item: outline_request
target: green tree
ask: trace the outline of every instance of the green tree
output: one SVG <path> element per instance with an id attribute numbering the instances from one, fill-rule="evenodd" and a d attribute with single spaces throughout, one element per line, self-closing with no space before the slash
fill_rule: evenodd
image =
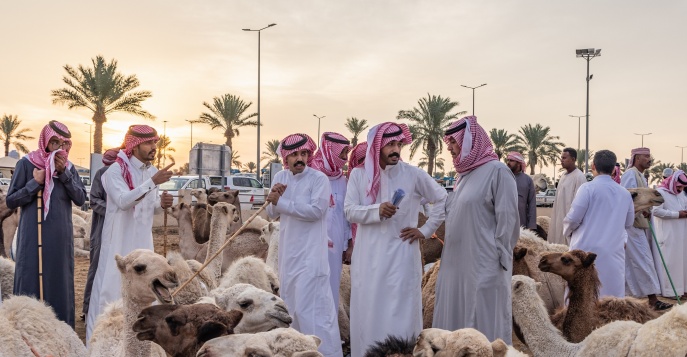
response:
<path id="1" fill-rule="evenodd" d="M 356 117 L 346 118 L 345 126 L 353 135 L 351 142 L 353 146 L 357 145 L 358 141 L 358 137 L 363 131 L 369 127 L 366 119 L 357 119 Z"/>
<path id="2" fill-rule="evenodd" d="M 248 173 L 253 173 L 256 168 L 256 164 L 255 163 L 251 161 L 252 162 L 248 162 L 244 167 L 250 172 Z"/>
<path id="3" fill-rule="evenodd" d="M 224 136 L 226 139 L 226 145 L 233 149 L 232 139 L 240 134 L 238 129 L 244 126 L 251 126 L 255 127 L 259 124 L 254 120 L 248 120 L 251 118 L 257 116 L 257 112 L 245 115 L 245 113 L 252 104 L 252 102 L 246 103 L 240 97 L 229 94 L 223 96 L 213 98 L 212 104 L 205 102 L 202 104 L 211 112 L 203 112 L 197 121 L 210 125 L 212 129 L 221 128 L 224 130 Z"/>
<path id="4" fill-rule="evenodd" d="M 81 65 L 76 69 L 68 65 L 63 67 L 67 73 L 62 80 L 68 87 L 51 91 L 52 104 L 66 104 L 69 109 L 80 108 L 85 108 L 94 113 L 92 119 L 95 125 L 94 138 L 94 153 L 102 153 L 102 126 L 107 120 L 107 115 L 114 112 L 122 112 L 139 116 L 148 119 L 156 118 L 141 107 L 141 103 L 152 96 L 151 91 L 133 91 L 139 86 L 139 82 L 135 75 L 125 76 L 117 71 L 117 61 L 113 59 L 108 64 L 102 56 L 96 56 L 92 61 L 92 67 L 85 67 Z"/>
<path id="5" fill-rule="evenodd" d="M 185 163 L 185 164 L 176 169 L 173 170 L 174 174 L 177 175 L 188 175 L 189 173 L 189 163 Z"/>
<path id="6" fill-rule="evenodd" d="M 581 149 L 577 150 L 577 155 L 576 164 L 577 168 L 583 172 L 585 171 L 585 156 L 586 150 L 584 149 Z M 590 149 L 589 154 L 589 168 L 591 171 L 591 164 L 593 160 L 594 151 Z"/>
<path id="7" fill-rule="evenodd" d="M 505 129 L 500 129 L 492 128 L 489 133 L 491 139 L 494 146 L 494 150 L 500 160 L 503 160 L 506 156 L 508 152 L 513 151 L 517 151 L 519 152 L 523 150 L 522 146 L 518 144 L 517 136 L 514 134 L 509 134 Z"/>
<path id="8" fill-rule="evenodd" d="M 538 166 L 540 161 L 546 162 L 548 157 L 551 152 L 560 153 L 563 146 L 563 144 L 557 141 L 560 137 L 550 135 L 550 127 L 544 127 L 540 124 L 528 124 L 520 128 L 518 138 L 518 144 L 522 146 L 528 157 L 528 165 L 530 168 L 530 175 L 535 175 L 535 167 Z"/>
<path id="9" fill-rule="evenodd" d="M 231 165 L 232 165 L 237 168 L 241 168 L 243 165 L 241 161 L 238 159 L 240 159 L 240 155 L 238 151 L 239 150 L 232 150 L 231 153 Z"/>
<path id="10" fill-rule="evenodd" d="M 261 160 L 266 160 L 266 164 L 262 168 L 269 168 L 271 163 L 282 163 L 278 152 L 278 148 L 281 141 L 274 139 L 265 143 L 266 150 L 262 152 L 263 156 L 262 155 Z"/>
<path id="11" fill-rule="evenodd" d="M 662 163 L 659 161 L 654 162 L 653 156 L 652 161 L 653 164 L 649 170 L 649 183 L 653 183 L 658 184 L 663 181 L 663 170 L 667 168 L 671 168 L 671 169 L 675 170 L 675 165 L 671 163 Z"/>
<path id="12" fill-rule="evenodd" d="M 175 152 L 176 150 L 172 147 L 170 147 L 171 141 L 169 137 L 161 134 L 160 138 L 156 144 L 156 154 L 155 159 L 153 164 L 156 168 L 160 169 L 161 167 L 166 166 L 166 159 L 169 159 L 173 164 L 175 161 L 172 155 L 167 152 Z"/>
<path id="13" fill-rule="evenodd" d="M 14 145 L 17 149 L 19 151 L 25 154 L 29 152 L 28 148 L 21 142 L 18 140 L 31 140 L 35 138 L 26 134 L 32 129 L 27 128 L 19 129 L 22 120 L 19 120 L 17 115 L 8 115 L 4 114 L 2 118 L 0 132 L 0 140 L 4 142 L 5 156 L 9 154 L 10 145 Z"/>
<path id="14" fill-rule="evenodd" d="M 444 159 L 442 158 L 436 158 L 435 163 L 435 168 L 438 170 L 444 170 Z M 422 158 L 421 158 L 417 165 L 419 168 L 423 168 L 428 165 L 429 160 L 426 156 Z"/>
<path id="15" fill-rule="evenodd" d="M 413 142 L 410 147 L 410 160 L 421 147 L 427 158 L 427 173 L 432 176 L 436 162 L 437 155 L 441 153 L 443 149 L 443 138 L 445 129 L 453 120 L 466 112 L 448 113 L 460 104 L 449 99 L 427 94 L 427 98 L 421 98 L 418 102 L 418 106 L 410 110 L 400 110 L 396 119 L 406 119 L 410 121 L 409 128 L 413 136 Z"/>

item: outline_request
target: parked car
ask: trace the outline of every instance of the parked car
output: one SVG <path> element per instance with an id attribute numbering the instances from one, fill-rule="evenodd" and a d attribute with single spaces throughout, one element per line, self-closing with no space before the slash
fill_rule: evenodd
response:
<path id="1" fill-rule="evenodd" d="M 550 188 L 545 191 L 546 192 L 538 193 L 536 196 L 536 206 L 552 207 L 555 201 L 556 195 L 556 189 L 554 188 Z"/>
<path id="2" fill-rule="evenodd" d="M 166 191 L 173 196 L 173 203 L 176 204 L 178 203 L 178 191 L 182 189 L 187 189 L 204 188 L 206 189 L 210 187 L 210 180 L 208 176 L 202 176 L 202 180 L 199 181 L 199 175 L 187 175 L 185 176 L 175 176 L 171 177 L 169 181 L 159 185 L 159 191 L 160 195 L 163 191 Z M 197 201 L 195 197 L 191 197 L 192 204 Z"/>
<path id="3" fill-rule="evenodd" d="M 11 182 L 11 179 L 9 178 L 0 178 L 0 185 L 5 185 L 9 186 Z"/>
<path id="4" fill-rule="evenodd" d="M 256 205 L 262 205 L 264 204 L 268 189 L 265 189 L 263 185 L 256 179 L 252 177 L 241 175 L 234 175 L 225 177 L 217 176 L 209 176 L 210 187 L 215 187 L 227 190 L 233 189 L 239 191 L 239 200 L 242 206 L 242 209 L 249 209 Z"/>
<path id="5" fill-rule="evenodd" d="M 86 190 L 86 199 L 84 203 L 84 205 L 82 205 L 82 210 L 87 211 L 90 207 L 90 198 L 91 184 L 91 180 L 90 176 L 84 176 L 80 175 L 80 178 Z"/>

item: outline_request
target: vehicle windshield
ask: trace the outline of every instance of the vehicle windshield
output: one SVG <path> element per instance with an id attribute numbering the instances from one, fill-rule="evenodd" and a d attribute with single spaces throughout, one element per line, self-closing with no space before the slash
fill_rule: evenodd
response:
<path id="1" fill-rule="evenodd" d="M 187 178 L 175 177 L 177 178 L 173 177 L 169 181 L 159 185 L 159 190 L 173 191 L 177 191 L 181 189 L 183 186 L 188 180 Z"/>
<path id="2" fill-rule="evenodd" d="M 82 182 L 84 186 L 91 186 L 90 177 L 86 176 L 80 176 Z"/>

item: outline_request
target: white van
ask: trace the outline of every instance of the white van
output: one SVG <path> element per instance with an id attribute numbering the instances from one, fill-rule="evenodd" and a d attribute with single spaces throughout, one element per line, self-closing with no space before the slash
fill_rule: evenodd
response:
<path id="1" fill-rule="evenodd" d="M 208 176 L 203 176 L 201 181 L 198 175 L 187 175 L 185 176 L 172 176 L 169 181 L 159 185 L 159 192 L 161 195 L 163 191 L 166 191 L 173 196 L 174 204 L 178 204 L 178 191 L 182 189 L 189 189 L 202 188 L 206 189 L 210 187 L 210 181 Z M 193 203 L 196 201 L 196 197 L 191 197 Z"/>
<path id="2" fill-rule="evenodd" d="M 241 202 L 242 206 L 250 204 L 252 206 L 260 206 L 264 204 L 266 196 L 268 192 L 259 181 L 254 178 L 246 176 L 233 175 L 224 177 L 218 176 L 209 176 L 210 187 L 215 187 L 226 190 L 239 190 L 239 201 Z"/>

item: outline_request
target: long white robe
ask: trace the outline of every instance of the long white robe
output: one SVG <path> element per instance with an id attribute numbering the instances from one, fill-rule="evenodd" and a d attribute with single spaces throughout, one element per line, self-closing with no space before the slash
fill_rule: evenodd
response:
<path id="1" fill-rule="evenodd" d="M 343 260 L 342 254 L 347 248 L 348 241 L 351 237 L 350 223 L 346 219 L 344 213 L 344 203 L 346 194 L 347 182 L 346 176 L 342 176 L 334 179 L 329 178 L 329 182 L 331 187 L 331 198 L 330 206 L 327 212 L 327 231 L 329 239 L 333 242 L 333 247 L 328 249 L 328 256 L 330 271 L 330 283 L 335 305 L 338 310 L 339 302 L 339 292 Z M 332 201 L 335 205 L 331 205 Z"/>
<path id="2" fill-rule="evenodd" d="M 288 169 L 276 173 L 273 184 L 280 183 L 288 186 L 276 205 L 268 204 L 267 211 L 271 218 L 281 217 L 278 259 L 279 264 L 280 294 L 286 304 L 293 321 L 291 327 L 305 334 L 315 335 L 321 339 L 319 350 L 325 357 L 342 356 L 341 342 L 338 324 L 338 317 L 329 281 L 328 244 L 326 214 L 329 206 L 331 190 L 327 176 L 307 166 L 305 171 L 295 175 Z"/>
<path id="3" fill-rule="evenodd" d="M 632 226 L 626 230 L 627 234 L 626 257 L 626 295 L 637 297 L 645 297 L 652 294 L 659 294 L 660 290 L 660 286 L 653 254 L 656 249 L 655 245 L 648 229 L 639 228 Z M 649 187 L 643 175 L 638 175 L 642 178 L 640 182 L 637 181 L 638 171 L 633 166 L 624 173 L 621 178 L 621 186 L 626 188 Z M 659 257 L 658 264 L 661 264 Z"/>
<path id="4" fill-rule="evenodd" d="M 634 219 L 634 209 L 631 196 L 628 191 L 619 185 L 608 175 L 599 175 L 592 181 L 581 186 L 564 221 L 564 236 L 572 236 L 570 246 L 571 250 L 577 249 L 598 254 L 595 263 L 601 283 L 600 296 L 606 296 L 625 297 L 625 229 L 632 226 Z"/>
<path id="5" fill-rule="evenodd" d="M 587 182 L 585 175 L 578 169 L 576 169 L 570 173 L 565 172 L 561 177 L 558 184 L 551 219 L 550 228 L 547 239 L 550 243 L 570 245 L 570 237 L 563 234 L 563 221 L 569 211 L 575 196 L 580 186 Z"/>
<path id="6" fill-rule="evenodd" d="M 430 237 L 444 220 L 444 208 L 447 192 L 425 172 L 404 162 L 389 166 L 380 171 L 381 187 L 373 204 L 366 205 L 366 189 L 368 181 L 364 168 L 356 168 L 351 172 L 344 208 L 348 221 L 358 224 L 355 248 L 353 252 L 351 268 L 351 286 L 350 324 L 352 357 L 362 357 L 368 348 L 376 342 L 381 341 L 392 335 L 404 338 L 416 338 L 422 329 L 422 312 L 421 289 L 422 268 L 419 241 L 412 244 L 400 240 L 400 231 L 407 227 L 417 227 L 421 197 L 434 203 L 427 222 L 419 229 L 425 237 Z M 379 204 L 391 201 L 395 190 L 402 188 L 406 194 L 394 216 L 382 221 L 379 214 Z"/>
<path id="7" fill-rule="evenodd" d="M 114 163 L 102 176 L 102 182 L 108 198 L 105 219 L 103 225 L 101 247 L 98 266 L 93 284 L 87 319 L 87 334 L 86 341 L 88 342 L 98 317 L 107 305 L 121 298 L 121 275 L 114 259 L 115 255 L 124 256 L 137 249 L 154 249 L 152 233 L 153 217 L 156 211 L 161 211 L 158 188 L 151 178 L 158 170 L 151 165 L 147 166 L 133 156 L 129 159 L 132 165 L 128 168 L 131 172 L 134 189 L 130 190 L 122 176 L 122 170 L 120 164 Z M 146 195 L 139 201 L 141 195 Z"/>
<path id="8" fill-rule="evenodd" d="M 515 179 L 511 171 L 505 164 L 495 160 L 484 164 L 462 177 L 446 203 L 446 237 L 436 287 L 436 299 L 432 327 L 453 331 L 462 328 L 474 328 L 485 334 L 490 341 L 500 338 L 510 345 L 512 341 L 512 303 L 511 299 L 512 251 L 519 236 L 518 192 Z"/>
<path id="9" fill-rule="evenodd" d="M 687 257 L 687 244 L 684 242 L 687 237 L 687 219 L 679 218 L 679 211 L 683 210 L 687 210 L 687 197 L 681 193 L 674 195 L 663 188 L 659 188 L 658 191 L 664 199 L 664 203 L 659 206 L 653 208 L 653 214 L 655 218 L 655 231 L 658 242 L 674 285 L 678 295 L 683 295 L 687 290 L 687 262 L 684 257 Z M 661 295 L 668 297 L 676 296 L 660 260 L 660 256 L 656 257 L 656 253 L 653 258 L 657 259 L 661 266 L 656 268 L 660 283 Z"/>

